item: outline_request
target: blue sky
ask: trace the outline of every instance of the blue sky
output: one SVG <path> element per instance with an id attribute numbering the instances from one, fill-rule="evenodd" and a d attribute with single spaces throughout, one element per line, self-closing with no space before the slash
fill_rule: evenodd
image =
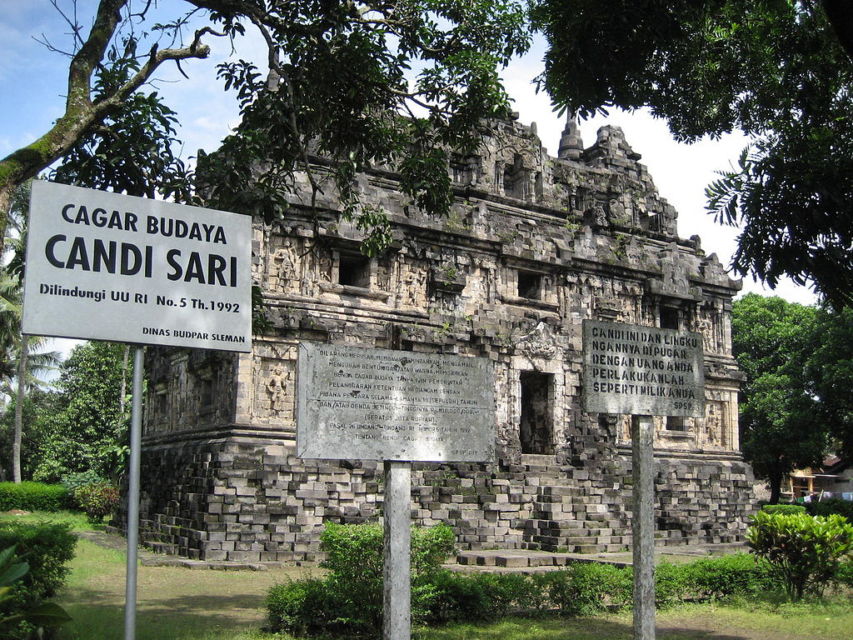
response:
<path id="1" fill-rule="evenodd" d="M 35 39 L 45 37 L 59 49 L 70 49 L 72 40 L 69 27 L 48 0 L 0 0 L 0 123 L 0 157 L 42 135 L 63 110 L 68 58 L 49 50 Z M 716 252 L 723 263 L 728 264 L 735 245 L 736 230 L 718 226 L 704 211 L 704 187 L 715 178 L 715 170 L 728 168 L 747 141 L 736 133 L 717 141 L 704 140 L 692 145 L 679 144 L 673 141 L 664 123 L 642 112 L 634 114 L 613 113 L 607 118 L 598 117 L 581 125 L 582 136 L 587 145 L 594 143 L 596 130 L 605 123 L 622 126 L 629 144 L 640 153 L 662 195 L 679 210 L 679 234 L 684 237 L 700 234 L 706 252 Z M 213 150 L 238 119 L 233 95 L 223 93 L 221 83 L 215 78 L 215 64 L 231 55 L 230 45 L 222 40 L 210 39 L 214 54 L 209 61 L 189 61 L 183 65 L 189 80 L 179 75 L 173 65 L 159 71 L 155 86 L 179 116 L 182 125 L 179 135 L 185 142 L 184 157 L 194 156 L 197 149 Z M 532 80 L 540 72 L 544 44 L 537 40 L 531 52 L 504 72 L 506 84 L 524 123 L 536 122 L 541 140 L 550 153 L 554 155 L 564 123 L 551 110 L 547 96 L 536 93 Z M 775 292 L 766 291 L 747 277 L 743 290 L 778 295 L 797 302 L 812 303 L 815 297 L 806 289 L 784 281 Z M 95 0 L 78 0 L 78 21 L 87 28 L 91 23 Z M 259 43 L 248 40 L 239 44 L 241 56 L 262 59 Z M 180 6 L 179 0 L 161 0 L 160 8 Z M 59 0 L 60 6 L 71 6 L 70 0 Z"/>

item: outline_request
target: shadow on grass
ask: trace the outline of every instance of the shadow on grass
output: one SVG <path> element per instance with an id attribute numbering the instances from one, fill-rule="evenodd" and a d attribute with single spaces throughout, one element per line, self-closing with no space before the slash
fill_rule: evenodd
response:
<path id="1" fill-rule="evenodd" d="M 419 629 L 413 635 L 413 640 L 631 640 L 633 636 L 633 624 L 599 618 L 538 618 L 532 619 L 515 618 L 490 624 L 455 624 L 445 628 Z M 694 629 L 686 627 L 668 627 L 657 625 L 657 636 L 658 640 L 751 640 L 748 636 L 720 633 L 706 629 Z"/>
<path id="2" fill-rule="evenodd" d="M 258 632 L 263 623 L 264 613 L 258 610 L 259 601 L 254 594 L 176 596 L 167 600 L 141 603 L 137 612 L 136 636 L 138 640 L 228 640 L 252 632 Z M 631 623 L 599 618 L 545 618 L 513 618 L 494 623 L 472 624 L 457 624 L 441 627 L 415 629 L 412 640 L 630 640 L 634 637 Z M 124 628 L 124 604 L 115 602 L 115 592 L 84 588 L 65 604 L 74 621 L 62 629 L 60 640 L 122 640 Z M 753 636 L 737 635 L 700 628 L 657 625 L 657 640 L 751 640 Z M 349 640 L 342 635 L 338 640 Z"/>
<path id="3" fill-rule="evenodd" d="M 167 601 L 142 604 L 137 611 L 136 635 L 138 640 L 229 640 L 241 634 L 259 631 L 263 614 L 256 609 L 257 598 L 242 594 L 226 596 L 188 596 L 171 598 Z M 459 624 L 442 627 L 416 629 L 412 640 L 631 640 L 633 636 L 632 624 L 597 618 L 566 619 L 552 618 L 515 618 L 489 624 Z M 124 628 L 124 606 L 103 601 L 115 599 L 112 593 L 88 589 L 80 592 L 66 606 L 74 621 L 62 629 L 60 640 L 122 640 Z M 667 627 L 658 625 L 658 640 L 750 640 L 750 636 L 725 634 L 705 629 L 692 629 L 688 627 Z M 256 616 L 252 621 L 240 615 L 240 611 L 251 612 Z"/>
<path id="4" fill-rule="evenodd" d="M 177 596 L 161 600 L 148 600 L 138 603 L 136 618 L 137 640 L 192 640 L 196 638 L 231 638 L 237 633 L 259 628 L 265 621 L 265 613 L 261 610 L 262 600 L 255 594 L 234 594 L 230 595 L 207 595 Z M 121 640 L 124 636 L 124 597 L 117 602 L 116 593 L 111 591 L 84 588 L 76 590 L 72 596 L 67 595 L 61 602 L 74 620 L 64 627 L 60 636 L 61 640 L 89 640 L 95 638 L 102 640 Z"/>
<path id="5" fill-rule="evenodd" d="M 714 631 L 702 630 L 679 627 L 663 627 L 657 626 L 657 637 L 661 640 L 751 640 L 746 636 L 738 635 L 720 634 Z"/>

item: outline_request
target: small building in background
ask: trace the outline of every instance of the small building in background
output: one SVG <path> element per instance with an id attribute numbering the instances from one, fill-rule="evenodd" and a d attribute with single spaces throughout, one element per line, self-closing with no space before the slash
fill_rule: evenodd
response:
<path id="1" fill-rule="evenodd" d="M 834 455 L 825 458 L 821 467 L 798 469 L 792 472 L 788 477 L 787 487 L 783 487 L 783 495 L 791 500 L 796 501 L 807 498 L 811 500 L 819 500 L 833 498 L 853 500 L 853 470 L 849 462 Z"/>

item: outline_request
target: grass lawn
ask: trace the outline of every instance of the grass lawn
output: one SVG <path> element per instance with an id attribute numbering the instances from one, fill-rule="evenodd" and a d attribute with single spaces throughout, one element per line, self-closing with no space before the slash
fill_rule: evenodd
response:
<path id="1" fill-rule="evenodd" d="M 265 634 L 260 630 L 266 620 L 262 602 L 269 587 L 288 578 L 306 575 L 309 571 L 297 568 L 256 572 L 228 572 L 165 567 L 139 567 L 138 587 L 137 639 L 142 640 L 291 640 L 286 636 Z M 829 603 L 789 604 L 751 603 L 687 605 L 658 612 L 658 639 L 663 640 L 849 640 L 853 635 L 853 601 L 838 598 Z M 125 580 L 125 553 L 100 547 L 84 539 L 80 539 L 68 584 L 56 600 L 75 618 L 60 634 L 61 640 L 120 640 L 123 636 L 123 615 Z M 630 640 L 632 633 L 631 613 L 627 612 L 577 619 L 542 618 L 538 619 L 514 618 L 491 624 L 457 625 L 434 629 L 416 629 L 413 640 Z M 25 519 L 62 519 L 80 531 L 90 527 L 82 516 L 42 514 Z M 0 521 L 13 517 L 0 514 Z"/>
<path id="2" fill-rule="evenodd" d="M 305 569 L 287 569 L 262 572 L 243 571 L 227 572 L 168 567 L 140 567 L 138 572 L 137 617 L 137 640 L 249 639 L 265 637 L 257 632 L 265 621 L 263 602 L 267 589 L 291 576 L 306 575 Z M 78 640 L 123 638 L 124 620 L 125 556 L 123 552 L 104 549 L 86 540 L 78 542 L 77 556 L 72 563 L 72 574 L 58 601 L 69 613 L 75 621 L 64 628 L 60 638 Z"/>
<path id="3" fill-rule="evenodd" d="M 853 608 L 849 604 L 834 603 L 826 606 L 804 605 L 777 607 L 770 605 L 762 605 L 756 608 L 707 604 L 682 606 L 657 613 L 657 640 L 850 640 L 853 627 Z M 562 619 L 556 618 L 534 619 L 514 618 L 488 625 L 456 625 L 442 629 L 418 630 L 412 640 L 631 640 L 633 636 L 631 612 L 584 618 Z"/>

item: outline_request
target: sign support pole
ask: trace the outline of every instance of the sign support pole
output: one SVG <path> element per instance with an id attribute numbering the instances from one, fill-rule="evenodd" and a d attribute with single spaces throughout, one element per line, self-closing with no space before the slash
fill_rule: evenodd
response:
<path id="1" fill-rule="evenodd" d="M 632 465 L 633 487 L 632 541 L 633 561 L 633 618 L 634 640 L 655 640 L 654 527 L 654 466 L 653 443 L 654 428 L 652 416 L 635 414 L 632 418 Z"/>
<path id="2" fill-rule="evenodd" d="M 142 402 L 144 363 L 144 346 L 136 346 L 134 352 L 134 363 L 132 387 L 132 403 L 130 437 L 129 484 L 128 499 L 126 584 L 125 627 L 124 640 L 135 640 L 137 585 L 137 571 L 139 516 L 140 475 Z"/>
<path id="3" fill-rule="evenodd" d="M 385 480 L 384 495 L 384 596 L 383 640 L 409 640 L 411 636 L 411 591 L 410 570 L 411 540 L 411 463 L 385 460 L 384 465 Z"/>

